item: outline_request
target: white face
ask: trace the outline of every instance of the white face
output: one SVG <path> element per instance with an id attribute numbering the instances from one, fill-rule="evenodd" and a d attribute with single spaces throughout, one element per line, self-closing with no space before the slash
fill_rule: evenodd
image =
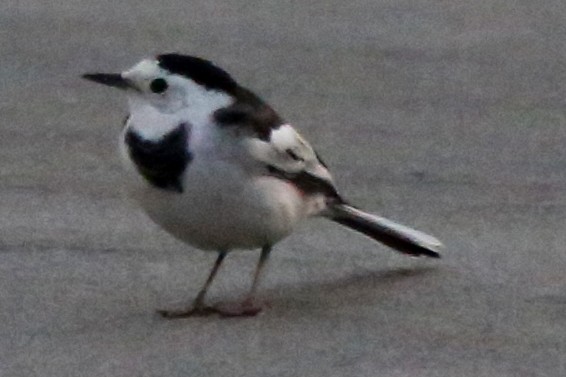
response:
<path id="1" fill-rule="evenodd" d="M 209 90 L 189 79 L 180 75 L 172 74 L 160 67 L 155 59 L 145 59 L 126 71 L 122 72 L 122 77 L 128 80 L 133 88 L 128 90 L 128 94 L 131 110 L 135 111 L 136 107 L 148 105 L 163 113 L 175 113 L 184 110 L 193 110 L 197 108 L 201 111 L 212 111 L 230 104 L 234 100 L 228 94 L 213 90 Z"/>

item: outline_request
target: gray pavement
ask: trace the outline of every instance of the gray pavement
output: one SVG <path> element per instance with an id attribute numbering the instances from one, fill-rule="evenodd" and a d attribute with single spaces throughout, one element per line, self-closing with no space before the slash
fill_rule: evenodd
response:
<path id="1" fill-rule="evenodd" d="M 384 0 L 285 2 L 237 1 L 233 2 L 141 1 L 104 2 L 27 0 L 2 2 L 0 11 L 0 377 L 79 376 L 566 376 L 566 111 L 566 5 L 563 1 L 499 0 Z M 122 69 L 151 53 L 178 51 L 210 57 L 265 97 L 309 138 L 334 171 L 338 184 L 355 204 L 439 236 L 448 246 L 442 261 L 415 260 L 398 255 L 358 235 L 322 221 L 311 221 L 276 248 L 260 293 L 272 306 L 258 318 L 223 320 L 215 317 L 168 321 L 156 317 L 154 309 L 183 304 L 195 294 L 214 258 L 177 242 L 156 227 L 120 193 L 121 171 L 115 147 L 118 125 L 125 113 L 125 99 L 77 78 L 85 71 Z M 210 294 L 213 301 L 236 299 L 247 289 L 258 252 L 231 254 Z"/>

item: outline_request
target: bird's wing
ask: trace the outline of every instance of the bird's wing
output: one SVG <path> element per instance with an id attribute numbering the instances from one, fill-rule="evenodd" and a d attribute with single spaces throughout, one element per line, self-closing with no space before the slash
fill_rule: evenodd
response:
<path id="1" fill-rule="evenodd" d="M 245 137 L 242 140 L 245 148 L 253 159 L 265 165 L 270 174 L 292 182 L 306 193 L 322 193 L 333 198 L 339 198 L 331 174 L 308 142 L 289 124 L 284 124 L 271 130 L 269 138 Z"/>
<path id="2" fill-rule="evenodd" d="M 214 115 L 214 119 L 221 127 L 234 128 L 238 129 L 239 138 L 247 154 L 257 163 L 263 166 L 269 174 L 290 181 L 306 193 L 322 193 L 332 198 L 340 198 L 334 185 L 332 177 L 325 165 L 307 141 L 290 125 L 285 123 L 274 110 L 249 91 L 242 88 L 238 95 L 239 101 L 228 107 L 218 110 Z"/>

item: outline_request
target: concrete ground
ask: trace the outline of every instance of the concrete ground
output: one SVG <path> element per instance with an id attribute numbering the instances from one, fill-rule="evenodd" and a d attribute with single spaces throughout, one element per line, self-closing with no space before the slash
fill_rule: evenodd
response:
<path id="1" fill-rule="evenodd" d="M 26 0 L 2 2 L 0 12 L 0 377 L 65 376 L 490 376 L 566 376 L 566 111 L 566 3 L 559 0 L 423 0 L 380 0 L 288 2 L 236 1 L 232 2 L 142 1 L 103 2 Z M 447 246 L 443 260 L 414 260 L 395 253 L 363 237 L 322 221 L 310 222 L 276 248 L 260 293 L 272 306 L 258 318 L 225 320 L 214 317 L 167 321 L 155 316 L 155 309 L 181 305 L 194 296 L 215 258 L 174 241 L 120 195 L 121 171 L 115 147 L 120 122 L 125 113 L 125 101 L 119 94 L 81 81 L 78 75 L 89 70 L 116 71 L 127 67 L 146 55 L 174 50 L 209 57 L 268 100 L 312 141 L 334 172 L 341 190 L 356 204 L 440 237 Z M 258 252 L 231 254 L 210 294 L 211 301 L 234 300 L 247 290 Z"/>

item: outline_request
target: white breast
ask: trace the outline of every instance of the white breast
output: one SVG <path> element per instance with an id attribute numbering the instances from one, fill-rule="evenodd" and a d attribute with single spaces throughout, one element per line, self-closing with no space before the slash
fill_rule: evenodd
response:
<path id="1" fill-rule="evenodd" d="M 127 150 L 122 145 L 122 156 L 128 171 L 133 172 L 128 179 L 130 192 L 152 220 L 176 237 L 189 244 L 205 250 L 223 250 L 256 248 L 275 243 L 290 233 L 299 220 L 307 215 L 301 193 L 287 182 L 271 177 L 256 174 L 244 168 L 244 158 L 238 143 L 231 140 L 229 135 L 210 122 L 189 122 L 192 126 L 188 147 L 194 158 L 186 169 L 182 180 L 184 189 L 182 193 L 160 189 L 152 186 L 139 175 L 132 166 Z"/>
<path id="2" fill-rule="evenodd" d="M 184 178 L 184 192 L 180 193 L 158 189 L 138 180 L 131 188 L 131 193 L 151 218 L 174 236 L 194 246 L 208 250 L 226 250 L 242 248 L 254 248 L 275 243 L 290 233 L 295 225 L 303 216 L 301 195 L 287 183 L 271 177 L 251 177 L 236 169 L 232 163 L 217 161 L 212 163 L 197 160 L 189 166 Z"/>

